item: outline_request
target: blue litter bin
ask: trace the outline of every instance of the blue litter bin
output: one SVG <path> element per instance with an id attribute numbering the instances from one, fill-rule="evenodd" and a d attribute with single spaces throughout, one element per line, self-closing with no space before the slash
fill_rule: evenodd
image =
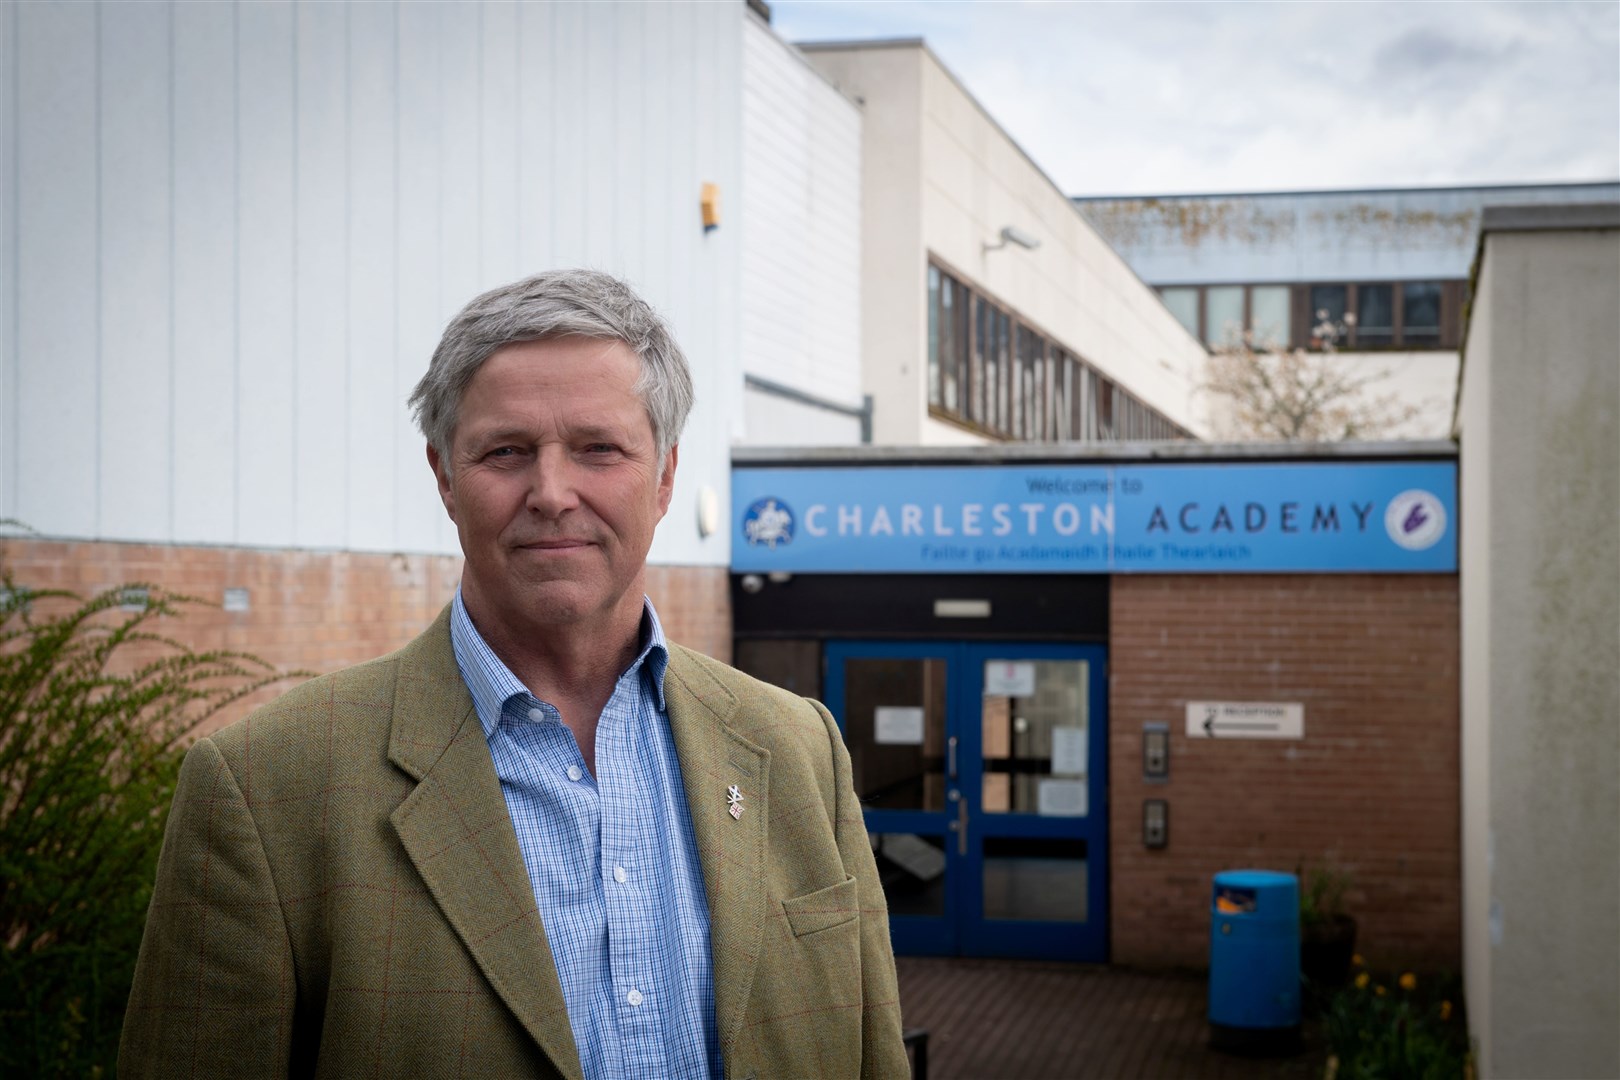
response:
<path id="1" fill-rule="evenodd" d="M 1237 870 L 1216 874 L 1213 891 L 1208 1016 L 1213 1047 L 1244 1053 L 1288 1053 L 1298 1049 L 1300 1042 L 1301 994 L 1298 882 L 1293 874 L 1256 870 Z"/>

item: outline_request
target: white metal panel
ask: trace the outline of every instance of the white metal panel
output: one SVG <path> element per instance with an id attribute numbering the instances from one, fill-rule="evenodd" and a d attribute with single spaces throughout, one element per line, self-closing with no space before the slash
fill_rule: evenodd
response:
<path id="1" fill-rule="evenodd" d="M 526 275 L 546 268 L 552 248 L 552 168 L 556 145 L 553 133 L 557 119 L 553 101 L 552 65 L 550 61 L 556 5 L 523 4 L 519 7 L 517 36 L 519 41 L 517 100 L 518 115 L 517 130 L 518 213 L 516 223 L 520 259 Z"/>
<path id="2" fill-rule="evenodd" d="M 228 543 L 239 540 L 236 530 L 238 435 L 236 420 L 237 278 L 236 7 L 201 3 L 173 6 L 174 34 L 173 86 L 174 218 L 173 509 L 170 535 L 192 541 Z"/>
<path id="3" fill-rule="evenodd" d="M 860 122 L 858 110 L 762 24 L 749 18 L 744 26 L 743 153 L 742 348 L 745 370 L 848 405 L 860 404 Z M 774 442 L 777 433 L 754 422 L 766 416 L 750 404 L 748 440 Z"/>
<path id="4" fill-rule="evenodd" d="M 338 547 L 346 543 L 348 478 L 345 421 L 347 414 L 348 151 L 347 56 L 349 5 L 303 4 L 297 8 L 295 98 L 297 102 L 295 208 L 289 231 L 294 235 L 295 359 L 293 372 L 295 411 L 294 487 L 296 494 L 294 543 L 301 546 Z"/>
<path id="5" fill-rule="evenodd" d="M 672 254 L 673 231 L 667 226 L 671 201 L 669 176 L 672 120 L 675 107 L 669 44 L 676 12 L 667 5 L 646 5 L 641 7 L 644 23 L 644 60 L 640 77 L 644 94 L 640 107 L 648 137 L 642 146 L 639 166 L 645 177 L 638 195 L 641 220 L 661 226 L 645 228 L 636 282 L 648 297 L 655 297 L 660 307 L 666 305 L 675 273 Z"/>
<path id="6" fill-rule="evenodd" d="M 362 550 L 385 550 L 394 546 L 395 426 L 404 404 L 395 397 L 396 202 L 395 113 L 399 76 L 395 43 L 397 7 L 383 4 L 350 4 L 349 75 L 349 258 L 347 450 L 345 461 L 350 474 L 347 501 L 347 546 Z"/>
<path id="7" fill-rule="evenodd" d="M 17 414 L 15 431 L 17 462 L 16 516 L 36 528 L 66 535 L 89 536 L 96 532 L 99 422 L 98 351 L 98 32 L 95 8 L 88 5 L 18 5 L 17 92 L 21 109 L 17 127 Z"/>
<path id="8" fill-rule="evenodd" d="M 166 6 L 155 11 L 135 5 L 98 5 L 102 40 L 100 151 L 100 351 L 99 534 L 146 540 L 164 540 L 169 532 L 171 458 L 170 327 L 171 254 L 169 84 L 170 17 Z"/>
<path id="9" fill-rule="evenodd" d="M 13 475 L 32 488 L 0 488 L 1 510 L 22 512 L 49 534 L 391 550 L 456 550 L 404 404 L 449 316 L 477 292 L 545 266 L 592 264 L 630 278 L 669 319 L 694 360 L 702 409 L 683 446 L 680 500 L 704 484 L 725 491 L 728 418 L 741 409 L 735 316 L 741 9 L 728 6 L 509 5 L 495 4 L 122 5 L 102 9 L 127 51 L 97 54 L 93 5 L 8 6 L 0 56 L 16 56 L 0 174 L 17 201 L 0 200 L 6 238 L 5 363 L 0 372 L 0 412 Z M 725 538 L 699 542 L 684 511 L 659 557 L 723 564 Z M 697 213 L 701 181 L 720 183 L 728 217 L 717 235 L 703 236 Z M 73 456 L 62 448 L 87 437 L 103 444 Z M 108 521 L 96 523 L 98 478 Z M 125 411 L 98 414 L 114 398 Z"/>
<path id="10" fill-rule="evenodd" d="M 554 7 L 549 55 L 534 58 L 550 72 L 553 127 L 550 204 L 551 208 L 552 266 L 576 266 L 588 264 L 585 222 L 587 187 L 587 149 L 589 142 L 603 133 L 592 131 L 586 121 L 585 96 L 594 89 L 583 76 L 587 43 L 587 9 L 581 5 L 561 4 Z"/>
<path id="11" fill-rule="evenodd" d="M 621 5 L 607 5 L 599 12 L 588 12 L 584 34 L 584 50 L 568 57 L 567 78 L 579 94 L 578 109 L 584 125 L 579 141 L 558 146 L 559 156 L 576 160 L 579 181 L 583 186 L 581 203 L 583 235 L 582 265 L 605 269 L 612 269 L 616 215 L 617 176 L 613 130 L 619 96 L 627 90 L 605 75 L 614 71 L 617 46 L 615 31 Z"/>
<path id="12" fill-rule="evenodd" d="M 517 6 L 510 0 L 492 0 L 480 6 L 480 103 L 477 120 L 480 146 L 480 232 L 482 248 L 481 269 L 484 280 L 491 285 L 516 280 L 525 272 L 518 258 L 517 209 L 517 146 L 513 135 L 517 127 Z"/>
<path id="13" fill-rule="evenodd" d="M 440 219 L 443 178 L 440 144 L 445 117 L 439 92 L 438 59 L 441 6 L 409 3 L 400 8 L 399 61 L 401 73 L 433 73 L 432 77 L 405 77 L 400 80 L 399 118 L 398 291 L 398 346 L 395 364 L 395 394 L 398 404 L 394 444 L 396 461 L 394 499 L 398 526 L 396 546 L 405 550 L 441 550 L 446 543 L 454 550 L 454 534 L 440 536 L 445 516 L 425 459 L 424 442 L 403 404 L 427 367 L 444 322 L 439 281 L 442 244 L 439 229 L 424 226 Z"/>
<path id="14" fill-rule="evenodd" d="M 644 151 L 644 112 L 649 96 L 643 69 L 645 8 L 641 5 L 613 5 L 613 77 L 608 81 L 613 88 L 613 125 L 603 134 L 605 143 L 611 142 L 614 159 L 610 181 L 613 186 L 612 212 L 611 267 L 633 268 L 642 262 L 643 208 L 642 187 L 654 179 L 640 166 Z"/>
<path id="15" fill-rule="evenodd" d="M 238 324 L 236 421 L 239 446 L 237 540 L 279 546 L 291 544 L 296 534 L 295 404 L 296 294 L 294 231 L 290 226 L 296 215 L 296 9 L 285 0 L 263 0 L 240 7 L 238 45 L 239 126 L 238 263 L 240 303 Z"/>
<path id="16" fill-rule="evenodd" d="M 17 374 L 17 298 L 19 257 L 17 239 L 18 198 L 17 149 L 17 56 L 15 47 L 19 4 L 0 6 L 0 517 L 15 517 L 18 416 L 16 384 Z"/>
<path id="17" fill-rule="evenodd" d="M 748 430 L 761 434 L 754 441 L 774 447 L 806 447 L 851 446 L 860 444 L 861 424 L 859 418 L 810 406 L 778 396 L 747 388 L 744 397 Z"/>

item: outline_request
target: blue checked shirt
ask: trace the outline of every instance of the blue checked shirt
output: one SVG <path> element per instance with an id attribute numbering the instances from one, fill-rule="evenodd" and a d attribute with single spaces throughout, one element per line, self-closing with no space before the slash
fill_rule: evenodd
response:
<path id="1" fill-rule="evenodd" d="M 650 600 L 644 607 L 641 653 L 620 678 L 597 724 L 595 777 L 556 707 L 535 698 L 490 649 L 471 621 L 458 591 L 453 602 L 451 632 L 454 655 L 484 729 L 558 973 L 586 1080 L 722 1076 L 715 1017 L 709 922 L 701 868 L 662 691 L 668 648 Z"/>

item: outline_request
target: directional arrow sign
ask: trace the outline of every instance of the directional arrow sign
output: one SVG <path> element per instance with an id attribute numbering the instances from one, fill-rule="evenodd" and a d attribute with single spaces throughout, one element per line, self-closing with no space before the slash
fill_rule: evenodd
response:
<path id="1" fill-rule="evenodd" d="M 1186 733 L 1188 737 L 1199 738 L 1302 739 L 1304 708 L 1302 703 L 1188 702 L 1186 709 Z"/>

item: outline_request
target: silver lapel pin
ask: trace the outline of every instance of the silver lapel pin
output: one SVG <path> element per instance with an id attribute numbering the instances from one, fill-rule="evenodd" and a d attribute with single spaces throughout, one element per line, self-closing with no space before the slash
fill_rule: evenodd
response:
<path id="1" fill-rule="evenodd" d="M 728 804 L 729 812 L 733 818 L 739 820 L 742 815 L 744 797 L 740 791 L 738 786 L 734 784 L 728 788 Z"/>

